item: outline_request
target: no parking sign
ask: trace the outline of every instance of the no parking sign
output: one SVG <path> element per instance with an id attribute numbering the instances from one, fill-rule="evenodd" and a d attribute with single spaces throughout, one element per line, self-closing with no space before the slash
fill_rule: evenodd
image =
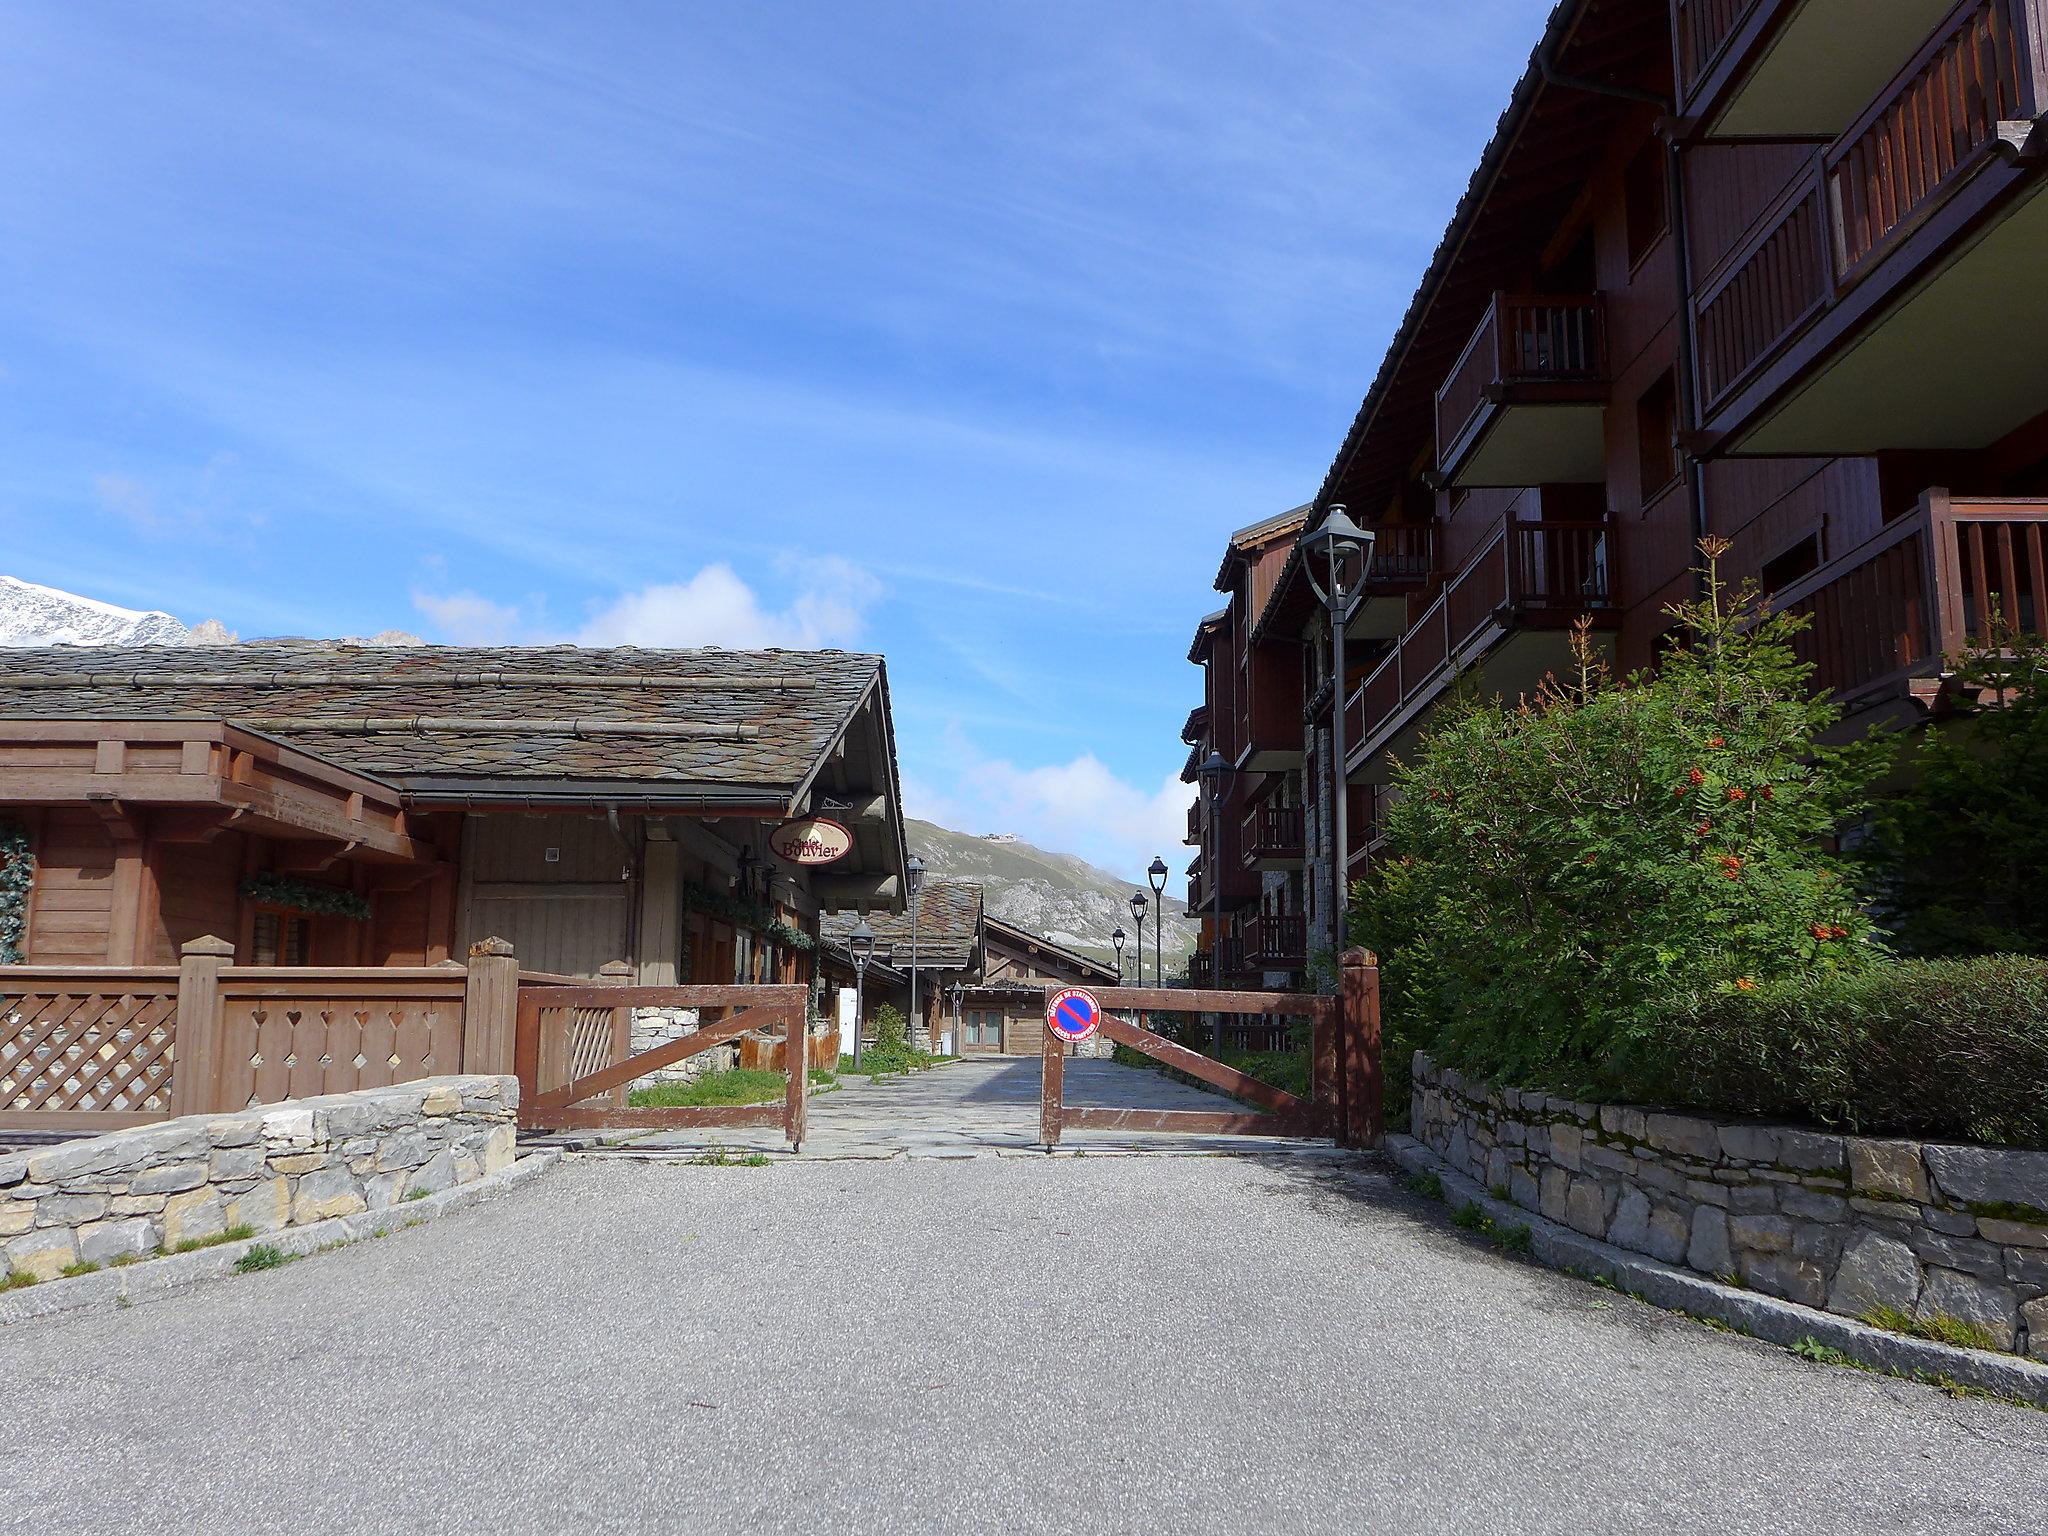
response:
<path id="1" fill-rule="evenodd" d="M 1046 1012 L 1047 1026 L 1061 1040 L 1069 1044 L 1087 1041 L 1097 1033 L 1102 1017 L 1101 1006 L 1093 994 L 1084 988 L 1067 988 L 1056 993 L 1049 999 Z"/>

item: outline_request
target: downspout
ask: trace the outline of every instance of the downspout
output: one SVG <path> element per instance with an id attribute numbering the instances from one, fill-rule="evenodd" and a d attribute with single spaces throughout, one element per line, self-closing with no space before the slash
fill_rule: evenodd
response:
<path id="1" fill-rule="evenodd" d="M 1687 485 L 1694 552 L 1708 534 L 1702 459 L 1693 450 L 1701 426 L 1691 316 L 1693 281 L 1687 210 L 1675 102 L 1657 93 L 1563 74 L 1555 66 L 1555 52 L 1562 38 L 1546 38 L 1536 55 L 1535 63 L 1543 82 L 1556 88 L 1608 96 L 1655 106 L 1663 115 L 1656 129 L 1666 145 L 1666 187 L 1668 227 L 1674 248 L 1678 311 L 1678 363 L 1681 418 L 1677 447 Z M 1704 572 L 1698 564 L 1689 564 L 1696 601 L 1704 594 Z"/>

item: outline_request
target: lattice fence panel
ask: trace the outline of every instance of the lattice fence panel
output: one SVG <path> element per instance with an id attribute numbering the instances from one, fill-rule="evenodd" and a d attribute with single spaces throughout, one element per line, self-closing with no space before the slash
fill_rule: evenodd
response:
<path id="1" fill-rule="evenodd" d="M 167 1112 L 169 1104 L 176 1016 L 176 993 L 174 987 L 161 990 L 0 991 L 0 1109 L 12 1111 L 104 1111 L 134 1113 Z"/>

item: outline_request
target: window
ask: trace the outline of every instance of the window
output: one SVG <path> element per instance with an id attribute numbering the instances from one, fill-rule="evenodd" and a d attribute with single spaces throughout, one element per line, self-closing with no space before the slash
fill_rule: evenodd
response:
<path id="1" fill-rule="evenodd" d="M 1775 592 L 1790 585 L 1818 567 L 1820 563 L 1820 539 L 1818 531 L 1807 535 L 1764 563 L 1760 572 L 1760 583 L 1765 593 Z"/>
<path id="2" fill-rule="evenodd" d="M 1668 221 L 1666 151 L 1661 141 L 1653 138 L 1642 145 L 1631 159 L 1625 172 L 1624 187 L 1629 265 L 1633 270 L 1665 231 Z"/>
<path id="3" fill-rule="evenodd" d="M 271 908 L 260 908 L 255 912 L 251 963 L 261 966 L 302 966 L 309 964 L 310 944 L 310 924 L 306 916 Z"/>
<path id="4" fill-rule="evenodd" d="M 1636 409 L 1638 439 L 1641 501 L 1644 506 L 1676 477 L 1678 467 L 1677 443 L 1677 399 L 1675 373 L 1667 372 L 1651 384 L 1638 399 Z"/>
<path id="5" fill-rule="evenodd" d="M 994 1048 L 1001 1048 L 1002 1013 L 996 1012 L 973 1011 L 967 1014 L 966 1031 L 966 1044 Z"/>

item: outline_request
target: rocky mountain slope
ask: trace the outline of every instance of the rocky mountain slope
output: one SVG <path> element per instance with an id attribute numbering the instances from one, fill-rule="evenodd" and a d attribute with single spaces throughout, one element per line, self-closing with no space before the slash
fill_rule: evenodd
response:
<path id="1" fill-rule="evenodd" d="M 1144 888 L 1142 875 L 1135 882 L 1113 875 L 1071 855 L 1049 852 L 1020 841 L 988 838 L 952 831 L 927 822 L 908 820 L 906 830 L 910 847 L 934 873 L 983 883 L 987 910 L 995 916 L 1106 962 L 1114 953 L 1108 935 L 1120 924 L 1129 935 L 1136 932 L 1127 903 L 1134 890 Z M 1185 880 L 1177 868 L 1166 894 L 1167 922 L 1162 944 L 1168 975 L 1180 973 L 1196 942 L 1197 922 L 1189 916 L 1184 902 Z M 1152 972 L 1153 912 L 1147 911 L 1145 940 L 1147 976 Z M 1123 956 L 1127 975 L 1133 964 L 1130 945 Z M 1161 850 L 1172 866 L 1174 850 Z"/>

